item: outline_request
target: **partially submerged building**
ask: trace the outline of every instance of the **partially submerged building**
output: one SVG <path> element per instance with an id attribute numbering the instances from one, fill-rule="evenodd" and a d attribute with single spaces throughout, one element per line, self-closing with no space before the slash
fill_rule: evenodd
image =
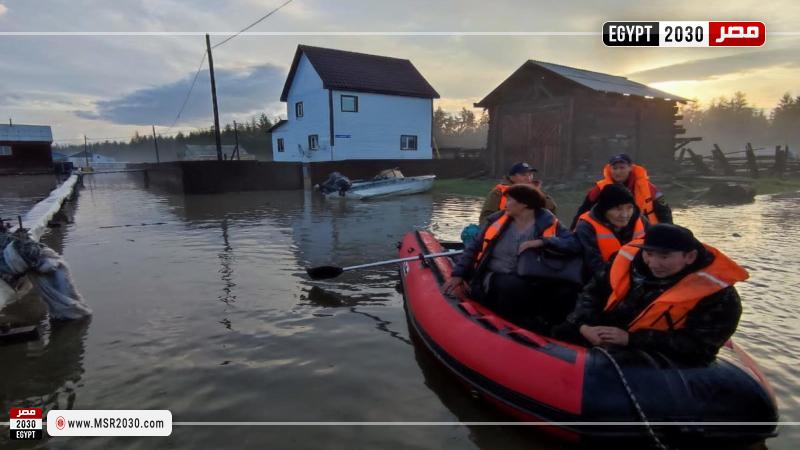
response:
<path id="1" fill-rule="evenodd" d="M 504 173 L 510 165 L 517 161 L 528 161 L 548 177 L 567 176 L 582 166 L 597 170 L 613 153 L 629 153 L 637 161 L 656 166 L 671 163 L 677 145 L 681 142 L 679 135 L 686 131 L 680 126 L 677 104 L 688 102 L 685 98 L 655 89 L 623 77 L 539 61 L 529 60 L 474 106 L 487 109 L 490 117 L 490 126 L 487 141 L 487 152 L 492 172 L 497 175 Z"/>
<path id="2" fill-rule="evenodd" d="M 53 139 L 51 127 L 47 126 L 14 124 L 1 124 L 0 129 L 0 172 L 5 173 L 34 172 L 47 172 L 53 170 L 52 151 L 52 145 Z"/>
<path id="3" fill-rule="evenodd" d="M 274 161 L 301 161 L 305 162 L 362 159 L 432 159 L 431 138 L 433 99 L 440 96 L 409 60 L 301 45 L 297 48 L 280 100 L 287 103 L 287 120 L 280 121 L 270 129 Z"/>

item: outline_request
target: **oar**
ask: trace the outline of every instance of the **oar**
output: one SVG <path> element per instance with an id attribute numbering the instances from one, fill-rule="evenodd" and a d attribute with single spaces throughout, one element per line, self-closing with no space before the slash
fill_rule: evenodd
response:
<path id="1" fill-rule="evenodd" d="M 334 278 L 347 271 L 371 267 L 391 264 L 409 261 L 429 259 L 439 257 L 444 257 L 457 255 L 463 253 L 463 250 L 429 254 L 425 255 L 421 254 L 417 256 L 388 260 L 347 267 L 329 266 L 320 266 L 306 269 L 306 270 L 311 279 L 325 279 Z"/>

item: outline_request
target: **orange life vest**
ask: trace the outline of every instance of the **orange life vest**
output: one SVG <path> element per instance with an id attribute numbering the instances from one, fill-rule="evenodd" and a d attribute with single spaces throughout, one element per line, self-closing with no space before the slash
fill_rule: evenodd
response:
<path id="1" fill-rule="evenodd" d="M 654 211 L 653 206 L 654 199 L 651 192 L 649 178 L 646 168 L 632 163 L 632 169 L 630 175 L 633 179 L 633 192 L 635 203 L 639 208 L 643 216 L 647 217 L 648 221 L 653 225 L 659 223 Z M 596 182 L 596 186 L 601 190 L 607 185 L 614 183 L 611 173 L 611 164 L 605 164 L 603 171 L 604 178 Z"/>
<path id="2" fill-rule="evenodd" d="M 500 236 L 510 218 L 506 213 L 503 213 L 496 221 L 489 225 L 484 235 L 482 246 L 475 260 L 475 267 L 477 267 L 485 256 L 486 252 L 492 241 L 493 241 Z M 558 220 L 555 217 L 553 223 L 543 231 L 542 237 L 555 237 L 557 232 Z"/>
<path id="3" fill-rule="evenodd" d="M 504 210 L 507 200 L 505 193 L 507 189 L 511 187 L 510 185 L 502 184 L 497 184 L 495 188 L 498 189 L 501 195 L 500 201 L 498 206 L 498 210 Z"/>
<path id="4" fill-rule="evenodd" d="M 665 331 L 683 328 L 688 314 L 702 299 L 749 277 L 747 271 L 718 250 L 708 245 L 703 245 L 714 257 L 714 261 L 708 266 L 687 275 L 653 301 L 650 305 L 628 324 L 627 331 L 632 332 L 643 329 L 649 329 Z M 640 249 L 630 244 L 643 242 L 639 240 L 627 245 L 622 248 L 615 259 L 610 272 L 611 292 L 604 311 L 612 310 L 627 294 L 630 288 L 630 277 L 631 263 Z"/>
<path id="5" fill-rule="evenodd" d="M 590 212 L 586 212 L 578 218 L 588 223 L 594 228 L 598 246 L 604 262 L 608 262 L 613 254 L 619 251 L 622 245 L 614 234 L 613 231 L 600 222 L 591 217 Z M 645 231 L 644 223 L 640 216 L 635 222 L 632 241 L 643 238 Z"/>

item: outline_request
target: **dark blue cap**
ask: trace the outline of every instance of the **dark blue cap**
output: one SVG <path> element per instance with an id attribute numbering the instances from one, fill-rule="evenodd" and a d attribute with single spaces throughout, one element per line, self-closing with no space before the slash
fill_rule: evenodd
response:
<path id="1" fill-rule="evenodd" d="M 535 169 L 526 162 L 518 162 L 513 165 L 509 170 L 508 175 L 515 175 L 520 173 L 531 172 L 537 172 L 537 170 Z"/>
<path id="2" fill-rule="evenodd" d="M 618 162 L 624 162 L 628 164 L 632 164 L 633 162 L 630 156 L 624 153 L 620 153 L 611 157 L 609 160 L 609 164 L 612 165 Z"/>
<path id="3" fill-rule="evenodd" d="M 677 225 L 664 223 L 654 225 L 647 229 L 643 243 L 634 245 L 645 250 L 659 252 L 668 252 L 681 251 L 686 252 L 700 248 L 702 244 L 697 240 L 689 229 Z"/>

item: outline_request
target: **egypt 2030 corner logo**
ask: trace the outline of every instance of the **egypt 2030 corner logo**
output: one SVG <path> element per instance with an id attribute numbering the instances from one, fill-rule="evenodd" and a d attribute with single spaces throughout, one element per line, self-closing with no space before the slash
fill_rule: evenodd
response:
<path id="1" fill-rule="evenodd" d="M 9 418 L 10 416 L 10 440 L 37 440 L 42 439 L 42 408 L 10 408 Z"/>
<path id="2" fill-rule="evenodd" d="M 764 23 L 759 21 L 656 21 L 644 22 L 622 21 L 610 21 L 603 24 L 603 41 L 606 46 L 635 47 L 757 47 L 764 45 L 766 38 L 766 28 Z"/>

